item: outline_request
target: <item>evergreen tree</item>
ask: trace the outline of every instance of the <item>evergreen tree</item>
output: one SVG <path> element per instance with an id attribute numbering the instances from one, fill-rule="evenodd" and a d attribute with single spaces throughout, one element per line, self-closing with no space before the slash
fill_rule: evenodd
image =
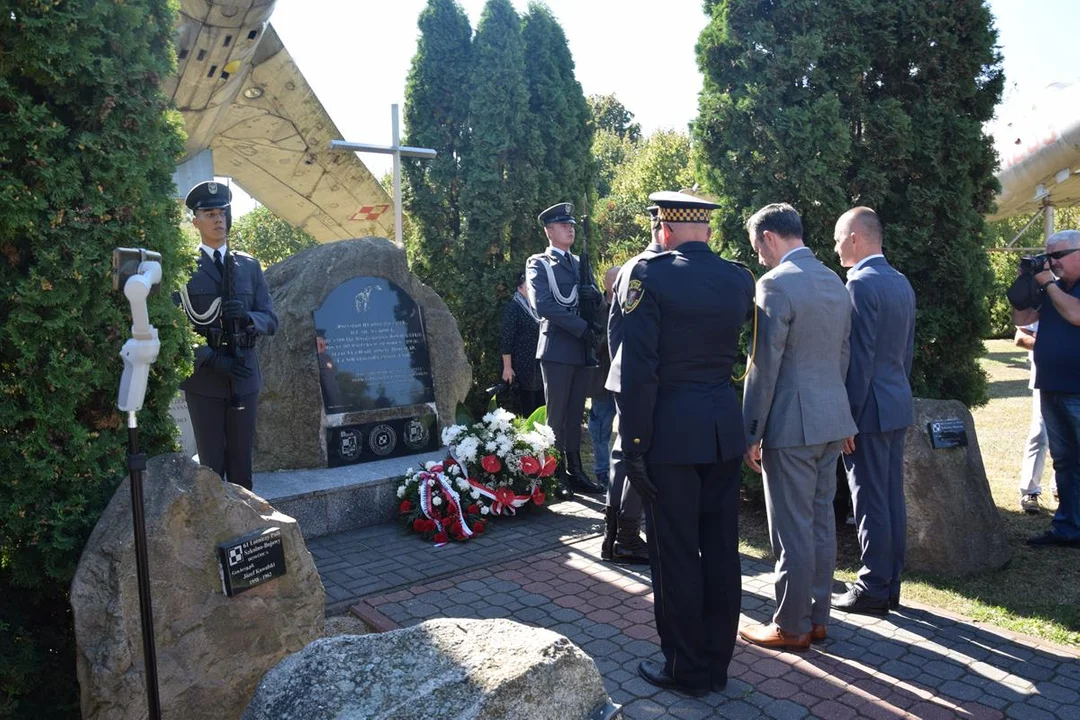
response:
<path id="1" fill-rule="evenodd" d="M 179 381 L 178 370 L 189 356 L 186 325 L 169 296 L 186 279 L 189 260 L 183 250 L 171 173 L 183 148 L 179 115 L 170 111 L 161 84 L 176 69 L 170 44 L 176 8 L 169 0 L 37 2 L 14 0 L 0 12 L 0 104 L 0 259 L 0 486 L 0 717 L 53 718 L 78 717 L 78 694 L 68 588 L 85 541 L 126 470 L 126 422 L 116 405 L 121 363 L 116 355 L 130 332 L 130 310 L 123 296 L 111 290 L 110 257 L 114 247 L 144 246 L 162 253 L 163 290 L 149 299 L 150 320 L 159 330 L 161 348 L 139 420 L 143 452 L 153 455 L 176 448 L 168 408 Z"/>
<path id="2" fill-rule="evenodd" d="M 537 172 L 536 212 L 520 214 L 521 226 L 513 234 L 533 241 L 524 243 L 523 252 L 512 252 L 510 259 L 515 268 L 523 264 L 528 255 L 538 250 L 536 238 L 542 237 L 537 231 L 535 216 L 542 209 L 560 201 L 570 201 L 578 205 L 590 189 L 596 168 L 591 155 L 592 136 L 589 106 L 574 75 L 574 64 L 564 32 L 546 6 L 533 3 L 523 21 L 522 32 L 525 45 L 525 73 L 530 96 L 529 107 L 531 116 L 528 125 L 532 132 L 529 147 L 535 154 L 530 160 Z"/>
<path id="3" fill-rule="evenodd" d="M 501 301 L 512 293 L 512 258 L 520 257 L 520 269 L 524 269 L 524 247 L 535 247 L 537 171 L 528 160 L 537 153 L 530 145 L 536 136 L 530 133 L 529 91 L 525 81 L 525 56 L 520 18 L 508 0 L 489 0 L 482 14 L 472 46 L 472 66 L 468 85 L 470 136 L 463 160 L 463 186 L 460 205 L 466 220 L 458 271 L 465 290 L 455 313 L 467 342 L 467 353 L 477 378 L 494 377 L 498 367 L 498 338 Z M 535 221 L 527 231 L 522 218 L 531 214 Z"/>
<path id="4" fill-rule="evenodd" d="M 742 220 L 764 203 L 791 201 L 803 216 L 807 242 L 822 259 L 836 266 L 831 237 L 836 218 L 854 204 L 874 206 L 885 224 L 885 251 L 892 263 L 912 280 L 918 303 L 913 388 L 918 395 L 959 399 L 971 405 L 986 400 L 985 376 L 976 364 L 988 325 L 986 292 L 992 281 L 982 243 L 985 215 L 993 200 L 995 155 L 981 125 L 991 117 L 1004 83 L 990 13 L 982 0 L 849 0 L 812 4 L 791 0 L 764 4 L 750 0 L 707 0 L 711 20 L 699 39 L 698 60 L 706 78 L 696 131 L 703 180 L 722 202 L 722 238 L 735 255 L 751 256 Z"/>
<path id="5" fill-rule="evenodd" d="M 283 220 L 264 207 L 260 206 L 238 218 L 233 222 L 229 235 L 230 246 L 239 251 L 247 252 L 257 258 L 264 268 L 277 263 L 300 251 L 317 245 L 318 241 L 306 232 Z"/>
<path id="6" fill-rule="evenodd" d="M 403 158 L 403 203 L 414 225 L 406 241 L 413 270 L 448 300 L 452 300 L 452 284 L 457 282 L 456 274 L 448 271 L 458 259 L 462 227 L 460 200 L 462 181 L 462 163 L 467 137 L 467 116 L 469 107 L 468 82 L 470 70 L 471 30 L 467 16 L 455 0 L 429 0 L 418 21 L 420 36 L 407 80 L 404 119 L 407 145 L 434 148 L 439 153 L 435 159 Z"/>

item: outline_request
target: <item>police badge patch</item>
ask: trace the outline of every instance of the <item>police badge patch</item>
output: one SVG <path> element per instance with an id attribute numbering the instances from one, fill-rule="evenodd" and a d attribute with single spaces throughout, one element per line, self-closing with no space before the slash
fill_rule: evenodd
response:
<path id="1" fill-rule="evenodd" d="M 637 279 L 631 279 L 628 284 L 623 305 L 624 313 L 630 313 L 637 307 L 644 295 L 644 291 L 641 281 Z"/>

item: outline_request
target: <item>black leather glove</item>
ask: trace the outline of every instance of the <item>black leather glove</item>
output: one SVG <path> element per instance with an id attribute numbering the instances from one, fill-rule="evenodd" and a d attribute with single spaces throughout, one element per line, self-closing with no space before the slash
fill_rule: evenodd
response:
<path id="1" fill-rule="evenodd" d="M 207 360 L 206 365 L 216 372 L 223 375 L 229 375 L 236 379 L 245 379 L 249 377 L 253 374 L 253 370 L 244 364 L 244 362 L 220 350 L 215 350 Z"/>
<path id="2" fill-rule="evenodd" d="M 598 304 L 600 303 L 602 297 L 598 289 L 592 285 L 580 285 L 578 291 L 578 298 L 579 302 Z"/>
<path id="3" fill-rule="evenodd" d="M 623 460 L 627 480 L 645 502 L 650 503 L 657 497 L 657 488 L 649 477 L 644 457 L 640 455 L 626 455 Z"/>
<path id="4" fill-rule="evenodd" d="M 241 301 L 237 300 L 230 300 L 222 303 L 221 308 L 221 316 L 224 321 L 242 321 L 242 324 L 246 325 L 248 320 L 248 314 Z"/>

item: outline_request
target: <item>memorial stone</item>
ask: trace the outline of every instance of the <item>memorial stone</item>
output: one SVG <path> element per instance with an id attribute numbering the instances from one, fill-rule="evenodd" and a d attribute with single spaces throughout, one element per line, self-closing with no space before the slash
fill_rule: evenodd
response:
<path id="1" fill-rule="evenodd" d="M 990 492 L 972 416 L 960 401 L 935 400 L 915 398 L 915 423 L 907 430 L 904 463 L 904 489 L 907 511 L 907 536 L 906 569 L 949 576 L 974 574 L 999 569 L 1009 560 L 1011 554 L 998 509 Z"/>
<path id="2" fill-rule="evenodd" d="M 261 395 L 254 454 L 255 471 L 331 467 L 433 450 L 439 447 L 441 428 L 453 422 L 457 404 L 465 399 L 472 378 L 457 324 L 442 299 L 408 272 L 405 250 L 380 237 L 337 242 L 310 248 L 266 269 L 266 277 L 279 319 L 277 335 L 258 339 L 264 385 Z"/>

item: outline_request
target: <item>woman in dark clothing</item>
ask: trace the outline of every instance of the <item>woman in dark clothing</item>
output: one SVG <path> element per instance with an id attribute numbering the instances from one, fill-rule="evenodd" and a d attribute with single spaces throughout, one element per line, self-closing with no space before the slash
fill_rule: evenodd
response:
<path id="1" fill-rule="evenodd" d="M 539 316 L 529 303 L 526 293 L 525 274 L 521 273 L 517 278 L 517 290 L 504 308 L 500 346 L 503 364 L 502 379 L 513 387 L 518 406 L 518 412 L 523 417 L 529 417 L 534 410 L 544 404 L 544 395 L 542 379 L 536 354 L 539 336 Z"/>

